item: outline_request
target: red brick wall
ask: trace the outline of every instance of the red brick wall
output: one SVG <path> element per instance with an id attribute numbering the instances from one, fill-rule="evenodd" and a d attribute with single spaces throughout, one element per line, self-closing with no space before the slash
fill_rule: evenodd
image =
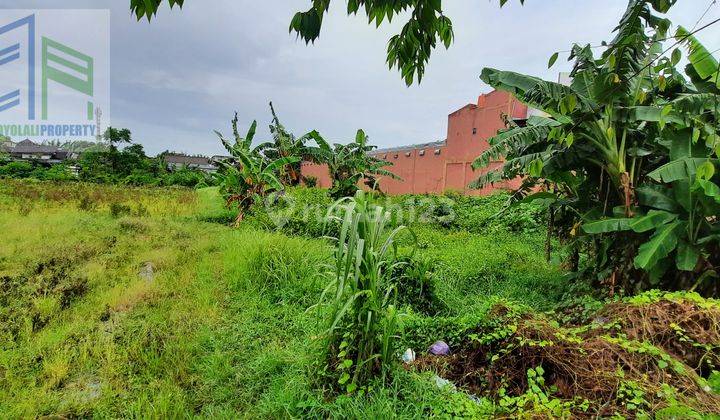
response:
<path id="1" fill-rule="evenodd" d="M 444 144 L 420 148 L 416 147 L 398 148 L 394 150 L 373 152 L 394 164 L 387 169 L 404 179 L 399 181 L 382 177 L 379 183 L 382 190 L 390 194 L 420 193 L 440 193 L 450 190 L 476 195 L 488 194 L 499 188 L 513 188 L 519 186 L 519 180 L 511 182 L 507 185 L 498 185 L 480 190 L 470 190 L 466 186 L 486 170 L 473 172 L 471 166 L 473 160 L 489 147 L 487 140 L 503 127 L 502 114 L 515 118 L 527 118 L 527 107 L 505 92 L 493 91 L 478 98 L 477 104 L 469 104 L 448 115 L 448 126 L 447 139 Z M 318 177 L 318 187 L 327 188 L 331 185 L 326 167 L 305 162 L 302 167 L 303 175 Z M 493 162 L 490 167 L 495 168 L 500 166 L 503 162 Z"/>

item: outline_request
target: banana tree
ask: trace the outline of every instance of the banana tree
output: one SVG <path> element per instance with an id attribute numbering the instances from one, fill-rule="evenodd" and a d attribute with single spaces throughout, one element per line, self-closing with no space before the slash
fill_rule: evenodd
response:
<path id="1" fill-rule="evenodd" d="M 316 130 L 308 134 L 316 142 L 317 146 L 307 148 L 308 156 L 315 163 L 327 165 L 329 174 L 332 181 L 331 195 L 336 198 L 353 196 L 358 189 L 358 182 L 365 181 L 373 189 L 377 188 L 376 177 L 386 177 L 394 179 L 402 179 L 384 168 L 392 165 L 392 163 L 368 154 L 376 147 L 368 144 L 368 137 L 363 130 L 357 130 L 355 141 L 348 144 L 336 144 L 330 145 Z"/>
<path id="2" fill-rule="evenodd" d="M 271 143 L 263 143 L 257 146 L 252 145 L 256 132 L 257 122 L 253 121 L 246 135 L 242 137 L 237 130 L 238 118 L 236 113 L 232 123 L 234 142 L 227 141 L 220 132 L 216 132 L 226 150 L 230 153 L 231 157 L 221 162 L 222 169 L 218 173 L 221 192 L 225 198 L 227 206 L 236 205 L 239 211 L 236 223 L 240 222 L 251 205 L 271 192 L 282 190 L 284 187 L 277 175 L 283 167 L 300 162 L 300 157 L 294 156 L 287 156 L 274 159 L 269 158 L 262 153 L 265 149 L 271 147 Z"/>
<path id="3" fill-rule="evenodd" d="M 270 159 L 277 159 L 295 156 L 302 157 L 306 155 L 305 141 L 309 139 L 308 135 L 297 137 L 288 131 L 280 121 L 271 102 L 270 107 L 272 115 L 272 122 L 269 127 L 273 140 L 271 145 L 263 150 L 263 154 Z M 295 161 L 285 165 L 280 169 L 279 178 L 283 185 L 295 186 L 299 185 L 302 179 L 300 161 Z"/>
<path id="4" fill-rule="evenodd" d="M 595 273 L 627 287 L 644 287 L 649 281 L 673 287 L 673 273 L 691 268 L 696 277 L 713 269 L 718 262 L 717 249 L 714 171 L 718 146 L 717 115 L 718 63 L 688 30 L 680 28 L 669 38 L 670 21 L 655 14 L 668 12 L 674 1 L 632 0 L 605 51 L 596 59 L 590 46 L 573 46 L 570 59 L 575 61 L 569 86 L 511 72 L 484 68 L 481 78 L 493 87 L 510 92 L 531 107 L 544 111 L 547 117 L 532 117 L 522 126 L 512 124 L 489 141 L 490 147 L 473 164 L 478 169 L 503 156 L 505 163 L 500 169 L 487 172 L 475 182 L 475 186 L 522 177 L 523 183 L 516 195 L 525 201 L 539 200 L 568 209 L 571 217 L 565 220 L 566 230 L 595 255 Z M 689 63 L 684 73 L 676 68 L 682 56 L 681 49 L 664 50 L 661 43 L 668 38 L 689 48 Z M 671 197 L 677 214 L 657 207 L 659 202 L 666 204 Z M 675 271 L 669 270 L 672 255 L 676 260 Z"/>

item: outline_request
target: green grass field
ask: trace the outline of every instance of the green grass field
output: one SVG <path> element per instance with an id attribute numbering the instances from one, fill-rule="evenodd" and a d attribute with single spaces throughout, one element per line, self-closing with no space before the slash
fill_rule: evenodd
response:
<path id="1" fill-rule="evenodd" d="M 216 418 L 341 417 L 374 418 L 392 416 L 407 418 L 467 413 L 494 413 L 494 402 L 476 406 L 464 395 L 435 387 L 430 374 L 398 368 L 389 384 L 377 385 L 368 396 L 328 398 L 315 390 L 313 373 L 319 330 L 317 313 L 306 310 L 318 301 L 327 280 L 322 274 L 332 255 L 331 245 L 324 239 L 294 237 L 255 228 L 251 222 L 236 229 L 211 221 L 228 217 L 216 190 L 164 190 L 3 182 L 0 188 L 0 394 L 0 407 L 4 418 L 33 418 L 45 416 L 116 418 Z M 440 309 L 434 314 L 410 313 L 401 342 L 423 346 L 442 338 L 454 343 L 454 337 L 442 337 L 442 328 L 429 327 L 429 333 L 420 333 L 419 325 L 436 325 L 462 318 L 485 317 L 492 303 L 508 299 L 529 310 L 548 310 L 560 301 L 567 286 L 559 269 L 544 262 L 542 233 L 496 232 L 490 234 L 450 231 L 428 225 L 416 227 L 421 256 L 435 262 L 438 279 L 435 294 Z"/>

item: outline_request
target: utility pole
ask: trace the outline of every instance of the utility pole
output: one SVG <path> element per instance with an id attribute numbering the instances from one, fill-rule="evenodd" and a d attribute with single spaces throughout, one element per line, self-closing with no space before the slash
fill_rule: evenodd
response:
<path id="1" fill-rule="evenodd" d="M 101 121 L 102 115 L 102 111 L 100 107 L 96 107 L 95 111 L 96 121 L 96 141 L 101 143 L 102 139 Z"/>

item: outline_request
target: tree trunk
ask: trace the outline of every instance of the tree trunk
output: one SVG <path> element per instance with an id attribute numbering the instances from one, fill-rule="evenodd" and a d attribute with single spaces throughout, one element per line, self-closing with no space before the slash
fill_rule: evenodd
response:
<path id="1" fill-rule="evenodd" d="M 551 240 L 554 227 L 554 222 L 555 210 L 553 206 L 551 205 L 548 210 L 548 214 L 547 233 L 545 247 L 545 257 L 547 262 L 549 262 L 551 258 L 552 247 Z"/>

